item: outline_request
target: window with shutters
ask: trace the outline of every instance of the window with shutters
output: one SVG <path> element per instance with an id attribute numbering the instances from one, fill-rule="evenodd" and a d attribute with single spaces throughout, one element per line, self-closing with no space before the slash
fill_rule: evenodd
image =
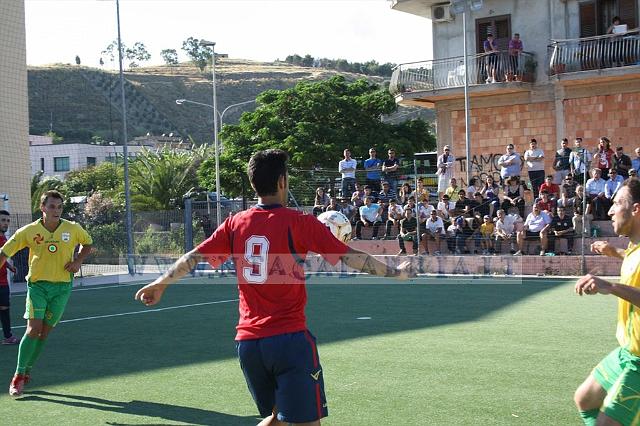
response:
<path id="1" fill-rule="evenodd" d="M 626 24 L 629 29 L 637 28 L 638 24 L 638 11 L 637 0 L 587 0 L 579 3 L 580 37 L 588 37 L 606 34 L 609 27 L 612 23 L 614 17 L 619 17 L 622 24 Z"/>
<path id="2" fill-rule="evenodd" d="M 476 21 L 476 34 L 477 38 L 476 43 L 476 53 L 484 53 L 484 42 L 487 38 L 488 32 L 493 34 L 499 50 L 507 50 L 511 36 L 511 28 L 510 15 L 503 15 L 494 17 L 478 19 Z"/>

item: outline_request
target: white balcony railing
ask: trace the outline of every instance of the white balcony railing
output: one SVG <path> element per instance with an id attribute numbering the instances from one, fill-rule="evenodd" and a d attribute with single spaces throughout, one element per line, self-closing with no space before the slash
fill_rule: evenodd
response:
<path id="1" fill-rule="evenodd" d="M 603 69 L 634 65 L 640 65 L 640 32 L 638 28 L 623 34 L 615 34 L 577 39 L 553 40 L 548 47 L 548 72 L 550 76 L 572 72 Z"/>
<path id="2" fill-rule="evenodd" d="M 390 91 L 393 95 L 410 92 L 427 91 L 460 87 L 464 86 L 464 58 L 460 56 L 446 59 L 415 62 L 398 65 L 391 78 Z M 495 75 L 497 83 L 516 81 L 524 81 L 533 82 L 535 77 L 536 62 L 532 53 L 523 52 L 515 56 L 509 55 L 507 51 L 495 53 L 491 55 L 483 54 L 470 55 L 467 60 L 469 68 L 469 85 L 476 85 L 492 83 L 491 75 Z"/>

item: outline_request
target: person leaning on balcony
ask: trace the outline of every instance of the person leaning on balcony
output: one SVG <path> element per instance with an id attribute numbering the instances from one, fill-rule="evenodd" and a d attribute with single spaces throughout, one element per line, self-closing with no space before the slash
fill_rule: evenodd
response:
<path id="1" fill-rule="evenodd" d="M 487 73 L 486 83 L 495 83 L 499 80 L 496 79 L 498 64 L 498 55 L 499 51 L 495 40 L 493 34 L 489 32 L 486 39 L 483 44 L 483 48 L 486 55 L 485 57 L 486 75 Z"/>
<path id="2" fill-rule="evenodd" d="M 520 177 L 522 161 L 520 155 L 515 151 L 513 143 L 506 146 L 506 153 L 498 159 L 498 165 L 501 169 L 500 174 L 502 180 L 501 184 L 505 184 L 506 180 L 511 177 Z"/>
<path id="3" fill-rule="evenodd" d="M 486 68 L 487 76 L 486 83 L 497 83 L 496 76 L 498 57 L 498 49 L 497 44 L 492 33 L 487 33 L 487 39 L 483 42 L 483 47 L 485 54 Z"/>
<path id="4" fill-rule="evenodd" d="M 438 176 L 438 197 L 440 197 L 445 191 L 450 181 L 453 177 L 455 157 L 451 154 L 451 150 L 449 145 L 445 145 L 443 148 L 443 153 L 438 157 L 437 162 L 437 169 L 436 173 Z"/>
<path id="5" fill-rule="evenodd" d="M 534 198 L 538 198 L 540 185 L 544 182 L 545 177 L 544 156 L 543 150 L 538 147 L 537 139 L 533 138 L 530 141 L 530 149 L 526 150 L 524 154 L 524 159 L 527 166 L 529 179 L 534 193 Z"/>
<path id="6" fill-rule="evenodd" d="M 571 148 L 569 148 L 569 142 L 567 138 L 563 138 L 561 141 L 561 147 L 556 151 L 553 166 L 554 171 L 555 169 L 555 183 L 561 184 L 570 172 L 570 156 L 572 152 Z"/>
<path id="7" fill-rule="evenodd" d="M 523 51 L 523 43 L 521 39 L 519 33 L 514 33 L 513 38 L 509 42 L 508 48 L 509 54 L 509 69 L 508 73 L 511 74 L 506 76 L 507 81 L 513 81 L 514 77 L 520 82 L 522 78 L 522 74 L 519 70 L 519 59 L 520 55 Z"/>

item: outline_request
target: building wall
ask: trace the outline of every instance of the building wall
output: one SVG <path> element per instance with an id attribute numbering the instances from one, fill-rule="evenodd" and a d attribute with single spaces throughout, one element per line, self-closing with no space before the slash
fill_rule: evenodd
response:
<path id="1" fill-rule="evenodd" d="M 28 134 L 28 103 L 27 80 L 25 26 L 25 12 L 23 0 L 0 1 L 0 88 L 2 95 L 0 99 L 0 144 L 2 160 L 0 164 L 0 193 L 5 193 L 9 198 L 8 205 L 12 213 L 18 214 L 25 213 L 30 214 L 30 188 L 29 155 L 27 148 Z"/>

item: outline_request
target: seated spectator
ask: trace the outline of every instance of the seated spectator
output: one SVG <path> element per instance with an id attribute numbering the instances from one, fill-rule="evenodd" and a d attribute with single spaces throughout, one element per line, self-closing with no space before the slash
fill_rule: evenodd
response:
<path id="1" fill-rule="evenodd" d="M 373 189 L 370 185 L 365 185 L 363 188 L 363 197 L 362 195 L 363 202 L 366 197 L 371 197 L 373 202 L 376 203 L 378 202 L 378 198 L 376 194 L 373 193 Z"/>
<path id="2" fill-rule="evenodd" d="M 636 178 L 639 171 L 640 173 L 640 147 L 634 150 L 636 157 L 632 159 L 632 166 L 629 172 L 630 177 L 632 177 L 631 175 L 634 171 L 635 173 Z"/>
<path id="3" fill-rule="evenodd" d="M 490 203 L 486 200 L 482 196 L 481 192 L 476 192 L 474 195 L 474 199 L 475 205 L 473 208 L 473 214 L 481 223 L 485 215 L 490 217 Z"/>
<path id="4" fill-rule="evenodd" d="M 350 197 L 351 202 L 355 205 L 356 209 L 364 205 L 364 191 L 362 187 L 357 181 L 354 185 L 355 185 L 355 189 Z"/>
<path id="5" fill-rule="evenodd" d="M 579 182 L 576 181 L 571 173 L 569 173 L 564 179 L 560 188 L 560 195 L 561 197 L 563 188 L 566 192 L 566 196 L 567 198 L 571 198 L 575 196 L 575 190 Z"/>
<path id="6" fill-rule="evenodd" d="M 356 239 L 362 239 L 361 232 L 363 227 L 373 226 L 373 232 L 372 239 L 377 240 L 378 231 L 381 224 L 381 207 L 377 204 L 373 203 L 373 198 L 370 196 L 365 198 L 365 204 L 359 208 L 360 218 L 356 224 Z"/>
<path id="7" fill-rule="evenodd" d="M 411 185 L 407 182 L 405 182 L 401 187 L 399 191 L 397 199 L 399 204 L 403 206 L 407 203 L 408 200 L 411 195 L 412 191 Z"/>
<path id="8" fill-rule="evenodd" d="M 475 254 L 479 251 L 480 241 L 480 227 L 481 223 L 474 217 L 469 218 L 465 218 L 462 230 L 462 235 L 464 239 L 465 253 Z"/>
<path id="9" fill-rule="evenodd" d="M 420 203 L 424 201 L 429 201 L 429 193 L 426 188 L 424 188 L 423 184 L 423 180 L 424 179 L 420 178 L 417 181 L 417 186 L 416 190 L 413 191 L 411 195 L 415 198 L 418 203 Z"/>
<path id="10" fill-rule="evenodd" d="M 521 217 L 524 216 L 524 210 L 525 204 L 524 195 L 524 191 L 518 177 L 513 177 L 508 179 L 503 192 L 504 193 L 503 200 L 501 207 L 505 212 L 509 212 L 510 208 L 514 207 L 517 208 L 519 213 Z"/>
<path id="11" fill-rule="evenodd" d="M 460 190 L 457 185 L 457 181 L 455 178 L 451 178 L 450 182 L 450 186 L 446 189 L 445 194 L 448 195 L 450 200 L 456 202 L 459 200 L 458 195 L 460 191 Z"/>
<path id="12" fill-rule="evenodd" d="M 493 237 L 495 229 L 495 225 L 491 219 L 490 215 L 484 215 L 483 222 L 480 226 L 480 234 L 481 242 L 482 254 L 486 255 L 490 254 L 494 252 L 493 243 Z"/>
<path id="13" fill-rule="evenodd" d="M 631 169 L 629 172 L 629 177 L 632 178 L 638 178 L 638 171 L 635 169 Z"/>
<path id="14" fill-rule="evenodd" d="M 461 216 L 457 216 L 454 220 L 452 224 L 448 229 L 447 243 L 449 251 L 457 255 L 461 254 L 465 251 L 466 241 L 469 235 L 468 228 L 468 224 L 466 220 Z"/>
<path id="15" fill-rule="evenodd" d="M 451 217 L 454 213 L 455 209 L 455 202 L 450 201 L 448 196 L 445 194 L 442 195 L 442 200 L 438 202 L 437 207 L 436 205 L 436 210 L 438 214 L 443 220 L 443 221 L 447 227 L 451 222 Z"/>
<path id="16" fill-rule="evenodd" d="M 418 204 L 418 218 L 417 216 L 418 224 L 418 228 L 420 233 L 424 232 L 425 227 L 425 223 L 429 218 L 432 212 L 436 209 L 426 201 L 423 201 Z"/>
<path id="17" fill-rule="evenodd" d="M 478 192 L 481 192 L 484 186 L 484 184 L 480 178 L 478 177 L 472 177 L 471 180 L 471 184 L 467 187 L 466 192 L 468 194 L 474 194 Z"/>
<path id="18" fill-rule="evenodd" d="M 469 201 L 466 197 L 466 192 L 463 190 L 459 190 L 457 196 L 457 200 L 455 201 L 455 205 L 454 214 L 457 215 L 463 215 L 468 208 L 467 207 L 469 203 Z M 451 198 L 449 200 L 453 201 Z"/>
<path id="19" fill-rule="evenodd" d="M 567 188 L 563 186 L 561 189 L 561 195 L 556 204 L 556 208 L 561 208 L 565 209 L 566 215 L 572 217 L 574 212 L 574 204 L 575 190 L 572 198 L 568 196 Z"/>
<path id="20" fill-rule="evenodd" d="M 516 255 L 523 255 L 524 243 L 525 239 L 540 239 L 541 243 L 541 248 L 540 255 L 544 256 L 548 245 L 548 232 L 551 222 L 550 216 L 546 213 L 541 211 L 535 203 L 532 208 L 532 212 L 528 215 L 524 223 L 522 231 L 518 232 L 517 237 L 517 241 L 519 249 Z"/>
<path id="21" fill-rule="evenodd" d="M 340 206 L 336 197 L 331 197 L 330 200 L 329 204 L 325 209 L 324 211 L 338 211 L 340 210 Z"/>
<path id="22" fill-rule="evenodd" d="M 425 254 L 430 254 L 438 256 L 441 254 L 439 250 L 440 240 L 446 236 L 444 224 L 441 218 L 437 214 L 434 208 L 430 213 L 430 215 L 425 224 L 425 232 L 421 236 L 424 242 L 424 246 Z M 435 250 L 429 250 L 429 241 L 433 241 L 435 245 Z"/>
<path id="23" fill-rule="evenodd" d="M 550 228 L 549 239 L 553 252 L 558 253 L 558 248 L 556 245 L 556 241 L 560 239 L 567 239 L 568 250 L 566 254 L 572 254 L 574 243 L 575 232 L 571 218 L 567 216 L 564 208 L 558 206 L 557 211 L 557 215 L 553 219 Z"/>
<path id="24" fill-rule="evenodd" d="M 609 208 L 612 203 L 615 195 L 621 186 L 625 179 L 623 176 L 619 175 L 617 169 L 610 169 L 609 174 L 609 179 L 605 183 L 605 196 L 609 202 Z"/>
<path id="25" fill-rule="evenodd" d="M 585 198 L 583 185 L 579 185 L 576 189 L 576 195 L 573 199 L 574 215 L 572 220 L 574 229 L 580 236 L 583 231 L 587 235 L 591 235 L 591 221 L 593 220 L 593 216 L 591 213 L 591 205 Z"/>
<path id="26" fill-rule="evenodd" d="M 495 223 L 495 250 L 500 255 L 503 241 L 508 241 L 510 244 L 511 255 L 515 253 L 516 236 L 518 229 L 516 228 L 517 224 L 522 222 L 522 219 L 516 215 L 507 215 L 504 210 L 500 209 L 497 212 L 497 217 Z"/>
<path id="27" fill-rule="evenodd" d="M 314 206 L 312 212 L 314 216 L 317 216 L 324 211 L 329 204 L 330 200 L 329 196 L 325 192 L 323 187 L 317 187 L 314 200 Z"/>
<path id="28" fill-rule="evenodd" d="M 545 178 L 545 182 L 541 185 L 538 192 L 547 191 L 551 199 L 556 200 L 560 195 L 560 190 L 559 185 L 553 183 L 553 179 L 554 179 L 552 175 L 547 175 Z"/>
<path id="29" fill-rule="evenodd" d="M 491 176 L 487 176 L 480 192 L 485 199 L 489 202 L 490 211 L 489 215 L 493 218 L 496 214 L 496 212 L 500 207 L 500 201 L 499 197 L 500 187 L 496 184 Z"/>
<path id="30" fill-rule="evenodd" d="M 414 255 L 418 255 L 417 222 L 415 218 L 411 209 L 405 209 L 403 213 L 404 217 L 400 222 L 400 229 L 399 233 L 397 237 L 400 249 L 397 255 L 406 255 L 405 242 L 408 241 L 412 241 L 413 245 L 413 251 Z"/>
<path id="31" fill-rule="evenodd" d="M 387 215 L 385 233 L 384 238 L 386 239 L 391 238 L 392 228 L 395 227 L 399 230 L 400 222 L 404 217 L 404 211 L 403 207 L 397 204 L 397 200 L 391 199 L 387 208 Z"/>
<path id="32" fill-rule="evenodd" d="M 382 185 L 382 189 L 378 194 L 378 199 L 381 204 L 386 207 L 388 206 L 391 199 L 395 199 L 391 193 L 390 191 L 390 187 L 388 182 L 383 182 Z"/>
<path id="33" fill-rule="evenodd" d="M 348 198 L 340 198 L 340 205 L 339 211 L 343 214 L 348 218 L 352 225 L 355 225 L 359 214 L 358 209 Z"/>
<path id="34" fill-rule="evenodd" d="M 607 211 L 608 213 L 608 201 L 605 195 L 605 180 L 601 178 L 601 169 L 595 167 L 591 172 L 592 178 L 587 181 L 586 188 L 586 194 L 588 202 L 591 204 L 591 210 L 595 220 L 607 220 L 608 218 Z"/>
<path id="35" fill-rule="evenodd" d="M 556 202 L 550 198 L 548 192 L 545 190 L 540 192 L 540 199 L 536 201 L 536 203 L 541 211 L 543 211 L 550 215 L 555 211 L 556 207 Z"/>

